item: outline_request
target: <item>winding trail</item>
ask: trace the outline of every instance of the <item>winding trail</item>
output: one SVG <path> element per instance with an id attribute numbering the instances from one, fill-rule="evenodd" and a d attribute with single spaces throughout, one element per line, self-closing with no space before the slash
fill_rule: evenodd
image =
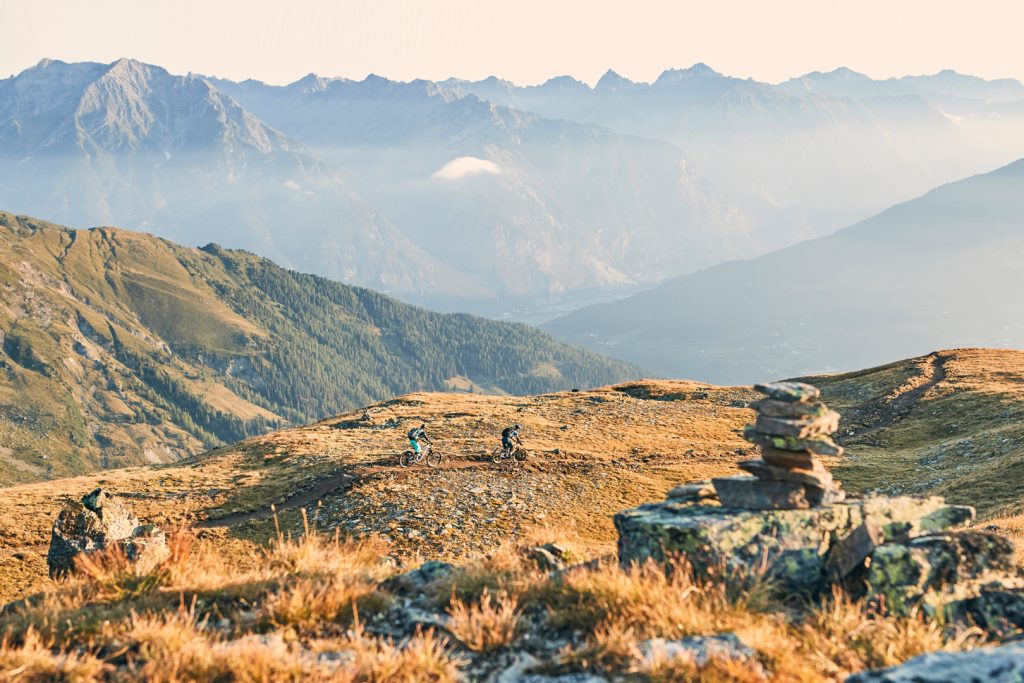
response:
<path id="1" fill-rule="evenodd" d="M 947 373 L 944 366 L 950 357 L 935 354 L 931 359 L 926 372 L 931 375 L 925 382 L 896 396 L 885 405 L 880 412 L 879 417 L 875 422 L 855 430 L 852 434 L 843 435 L 840 440 L 845 442 L 861 438 L 886 428 L 903 419 L 928 391 L 946 379 Z"/>

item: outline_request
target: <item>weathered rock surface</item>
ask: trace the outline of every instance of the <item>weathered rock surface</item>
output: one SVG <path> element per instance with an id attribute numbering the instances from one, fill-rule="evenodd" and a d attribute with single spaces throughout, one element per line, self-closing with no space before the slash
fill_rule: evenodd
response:
<path id="1" fill-rule="evenodd" d="M 715 498 L 716 492 L 714 487 L 710 480 L 700 480 L 702 481 L 691 482 L 679 485 L 670 490 L 666 496 L 668 499 L 681 501 L 696 501 Z"/>
<path id="2" fill-rule="evenodd" d="M 735 634 L 725 633 L 711 636 L 691 636 L 676 640 L 670 640 L 662 638 L 654 638 L 638 643 L 639 660 L 648 665 L 654 664 L 659 661 L 683 660 L 697 667 L 702 667 L 713 661 L 733 661 L 748 662 L 756 657 L 756 651 L 744 644 Z"/>
<path id="3" fill-rule="evenodd" d="M 801 438 L 762 433 L 756 430 L 752 424 L 744 429 L 744 438 L 754 444 L 781 450 L 798 451 L 807 451 L 814 454 L 839 456 L 844 452 L 842 447 L 838 445 L 826 436 L 820 436 Z"/>
<path id="4" fill-rule="evenodd" d="M 784 481 L 765 481 L 754 477 L 738 476 L 734 477 L 713 478 L 713 482 L 722 506 L 728 508 L 755 510 L 805 509 L 810 507 L 803 484 Z"/>
<path id="5" fill-rule="evenodd" d="M 973 508 L 948 505 L 940 498 L 875 497 L 808 509 L 752 510 L 669 501 L 645 505 L 618 513 L 614 519 L 619 535 L 619 560 L 623 565 L 653 559 L 665 563 L 680 554 L 691 562 L 698 573 L 710 572 L 717 575 L 722 569 L 749 574 L 764 563 L 768 576 L 784 590 L 816 594 L 828 584 L 826 565 L 832 547 L 867 523 L 876 529 L 881 546 L 942 532 L 973 518 Z"/>
<path id="6" fill-rule="evenodd" d="M 984 647 L 960 653 L 938 652 L 922 655 L 892 668 L 855 674 L 845 680 L 849 683 L 1024 683 L 1024 642 L 1015 642 L 995 647 Z"/>
<path id="7" fill-rule="evenodd" d="M 777 401 L 796 403 L 812 401 L 820 397 L 819 389 L 809 384 L 797 382 L 774 382 L 754 385 L 755 390 Z"/>
<path id="8" fill-rule="evenodd" d="M 810 468 L 781 467 L 769 464 L 762 459 L 738 462 L 739 467 L 762 480 L 792 482 L 825 488 L 833 486 L 833 479 L 829 471 L 815 461 Z"/>
<path id="9" fill-rule="evenodd" d="M 892 611 L 902 612 L 922 601 L 926 607 L 940 607 L 975 597 L 980 587 L 992 584 L 1008 587 L 1023 585 L 1013 560 L 1014 548 L 1011 540 L 993 533 L 973 531 L 959 532 L 923 536 L 898 544 L 882 544 L 873 551 L 866 579 L 872 593 Z"/>
<path id="10" fill-rule="evenodd" d="M 817 418 L 825 415 L 830 411 L 824 404 L 818 401 L 799 403 L 781 401 L 768 398 L 753 402 L 749 406 L 761 415 L 784 418 Z"/>
<path id="11" fill-rule="evenodd" d="M 69 503 L 62 509 L 53 527 L 47 561 L 51 577 L 63 575 L 74 569 L 75 558 L 81 554 L 102 551 L 115 546 L 120 546 L 128 559 L 138 564 L 143 571 L 155 565 L 167 557 L 169 553 L 164 533 L 155 525 L 143 524 L 114 496 L 100 489 L 96 489 L 81 500 Z"/>
<path id="12" fill-rule="evenodd" d="M 827 411 L 824 415 L 817 417 L 784 418 L 759 415 L 755 423 L 755 429 L 761 433 L 782 436 L 787 436 L 800 439 L 828 435 L 834 432 L 838 429 L 840 415 L 834 411 Z"/>

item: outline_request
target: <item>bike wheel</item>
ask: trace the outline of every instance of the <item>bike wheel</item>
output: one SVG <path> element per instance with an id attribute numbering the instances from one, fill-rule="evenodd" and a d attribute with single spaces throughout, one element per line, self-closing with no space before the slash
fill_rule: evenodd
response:
<path id="1" fill-rule="evenodd" d="M 399 464 L 403 467 L 409 467 L 412 463 L 414 461 L 415 455 L 412 451 L 404 451 L 400 456 L 399 460 Z"/>
<path id="2" fill-rule="evenodd" d="M 498 463 L 502 461 L 505 457 L 505 448 L 495 448 L 493 453 L 491 453 L 491 462 Z"/>
<path id="3" fill-rule="evenodd" d="M 522 462 L 526 460 L 528 456 L 528 452 L 522 448 L 517 448 L 514 454 L 514 457 L 516 461 Z"/>
<path id="4" fill-rule="evenodd" d="M 442 453 L 434 451 L 429 451 L 426 456 L 426 462 L 429 467 L 435 468 L 441 463 L 442 457 Z"/>

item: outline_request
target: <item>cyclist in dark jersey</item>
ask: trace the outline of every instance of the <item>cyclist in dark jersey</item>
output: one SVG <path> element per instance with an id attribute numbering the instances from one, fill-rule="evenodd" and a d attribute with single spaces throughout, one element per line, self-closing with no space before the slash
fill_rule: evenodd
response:
<path id="1" fill-rule="evenodd" d="M 519 431 L 521 427 L 518 423 L 510 427 L 507 427 L 501 432 L 502 446 L 506 454 L 511 454 L 514 446 L 514 442 L 522 443 L 519 437 Z"/>

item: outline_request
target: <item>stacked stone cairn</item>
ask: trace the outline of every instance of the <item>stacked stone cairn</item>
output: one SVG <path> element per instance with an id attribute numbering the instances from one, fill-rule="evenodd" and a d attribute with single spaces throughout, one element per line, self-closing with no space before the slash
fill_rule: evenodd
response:
<path id="1" fill-rule="evenodd" d="M 781 509 L 802 509 L 842 502 L 846 497 L 840 486 L 817 459 L 816 455 L 840 455 L 844 450 L 830 439 L 830 435 L 838 429 L 839 414 L 829 409 L 820 400 L 820 390 L 810 385 L 794 381 L 755 385 L 755 389 L 767 397 L 751 405 L 758 413 L 755 423 L 747 426 L 744 432 L 745 439 L 760 447 L 761 458 L 739 463 L 739 467 L 754 476 L 723 477 L 711 480 L 723 507 L 758 510 Z"/>

